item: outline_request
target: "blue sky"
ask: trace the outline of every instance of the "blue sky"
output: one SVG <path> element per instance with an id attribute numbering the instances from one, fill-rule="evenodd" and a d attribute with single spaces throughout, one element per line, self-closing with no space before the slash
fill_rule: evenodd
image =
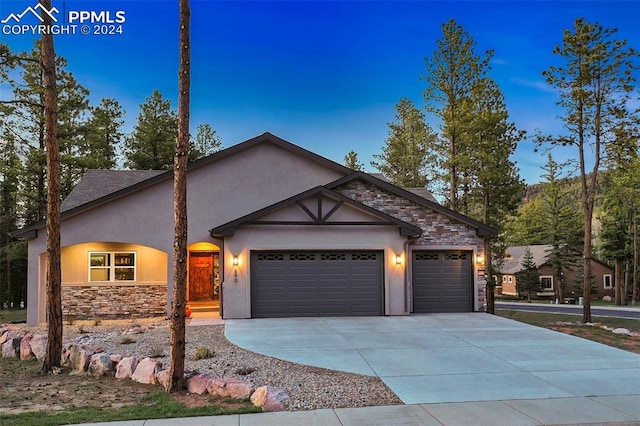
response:
<path id="1" fill-rule="evenodd" d="M 476 40 L 478 51 L 495 49 L 491 74 L 504 92 L 512 121 L 530 137 L 518 147 L 515 158 L 527 183 L 539 182 L 540 166 L 547 161 L 543 154 L 533 152 L 535 132 L 556 133 L 561 131 L 555 94 L 541 76 L 541 72 L 557 61 L 551 50 L 561 42 L 563 29 L 570 28 L 579 16 L 619 30 L 618 38 L 629 40 L 630 45 L 640 50 L 640 1 L 422 1 L 400 2 L 368 1 L 216 1 L 192 0 L 192 129 L 203 122 L 213 125 L 227 147 L 267 131 L 341 163 L 347 151 L 355 150 L 368 171 L 374 171 L 368 163 L 381 151 L 399 99 L 406 96 L 422 107 L 424 84 L 418 77 L 425 71 L 424 57 L 431 55 L 441 34 L 441 24 L 454 17 Z M 178 22 L 178 1 L 53 0 L 53 4 L 65 19 L 70 11 L 109 11 L 112 20 L 118 10 L 126 12 L 121 34 L 105 35 L 68 34 L 56 36 L 56 52 L 69 60 L 68 70 L 90 91 L 93 105 L 103 97 L 115 97 L 127 111 L 125 131 L 130 131 L 137 117 L 139 105 L 157 88 L 177 109 Z M 30 50 L 34 39 L 31 34 L 0 34 L 0 41 L 17 51 Z M 37 1 L 0 0 L 0 20 L 36 5 Z M 572 149 L 556 150 L 553 155 L 561 161 L 574 156 Z M 20 23 L 37 24 L 35 17 L 25 15 Z"/>

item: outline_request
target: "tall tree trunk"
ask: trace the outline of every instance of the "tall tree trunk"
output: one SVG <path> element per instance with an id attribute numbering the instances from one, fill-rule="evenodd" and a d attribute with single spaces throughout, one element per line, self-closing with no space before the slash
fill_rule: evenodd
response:
<path id="1" fill-rule="evenodd" d="M 633 284 L 632 293 L 632 305 L 634 306 L 638 303 L 639 277 L 639 270 L 638 272 L 639 265 L 638 228 L 637 224 L 636 209 L 634 205 L 633 212 L 633 233 L 632 231 L 633 239 L 633 273 L 632 286 Z"/>
<path id="2" fill-rule="evenodd" d="M 62 315 L 61 288 L 60 233 L 60 171 L 59 148 L 57 130 L 57 97 L 55 55 L 53 35 L 46 30 L 41 39 L 42 47 L 42 66 L 44 73 L 44 102 L 46 138 L 47 186 L 47 215 L 46 219 L 47 237 L 47 315 L 48 337 L 46 352 L 41 372 L 49 372 L 55 367 L 59 367 L 61 362 L 63 326 Z M 42 13 L 45 27 L 51 27 L 52 23 L 51 17 L 46 13 Z M 46 10 L 51 10 L 51 0 L 40 0 L 42 5 Z"/>
<path id="3" fill-rule="evenodd" d="M 455 136 L 450 136 L 449 144 L 449 148 L 450 162 L 451 162 L 449 175 L 450 181 L 449 208 L 454 211 L 458 211 L 458 196 L 457 191 L 458 183 L 456 161 L 456 141 Z"/>
<path id="4" fill-rule="evenodd" d="M 190 13 L 189 0 L 180 0 L 179 4 L 180 18 L 180 48 L 178 120 L 178 134 L 174 162 L 174 239 L 173 286 L 169 380 L 166 387 L 167 392 L 181 391 L 184 387 L 185 341 L 185 318 L 187 267 L 187 167 L 189 148 L 190 90 Z"/>
<path id="5" fill-rule="evenodd" d="M 622 273 L 623 263 L 621 259 L 617 259 L 614 268 L 614 272 L 615 276 L 614 278 L 615 284 L 614 290 L 615 300 L 615 304 L 619 306 L 622 304 Z"/>
<path id="6" fill-rule="evenodd" d="M 591 316 L 591 274 L 592 266 L 591 268 L 592 253 L 591 234 L 592 230 L 591 221 L 591 215 L 585 214 L 584 250 L 583 267 L 583 323 L 589 323 L 592 321 Z"/>

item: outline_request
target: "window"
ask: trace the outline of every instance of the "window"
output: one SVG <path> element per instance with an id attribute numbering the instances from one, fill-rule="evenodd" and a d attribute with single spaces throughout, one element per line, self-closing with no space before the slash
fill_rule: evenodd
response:
<path id="1" fill-rule="evenodd" d="M 507 282 L 507 276 L 505 275 L 502 276 L 502 281 L 503 283 Z"/>
<path id="2" fill-rule="evenodd" d="M 612 275 L 610 274 L 606 274 L 604 275 L 603 276 L 604 289 L 609 289 L 613 288 L 612 281 Z"/>
<path id="3" fill-rule="evenodd" d="M 135 252 L 89 252 L 89 282 L 135 281 L 136 275 L 136 256 Z"/>
<path id="4" fill-rule="evenodd" d="M 540 276 L 540 280 L 541 286 L 543 291 L 552 291 L 553 289 L 553 277 L 551 276 Z"/>
<path id="5" fill-rule="evenodd" d="M 511 283 L 513 282 L 513 276 L 508 276 L 508 282 Z"/>

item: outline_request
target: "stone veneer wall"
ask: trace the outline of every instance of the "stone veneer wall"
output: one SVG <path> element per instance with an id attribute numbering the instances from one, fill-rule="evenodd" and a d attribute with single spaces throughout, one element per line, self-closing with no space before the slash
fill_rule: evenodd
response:
<path id="1" fill-rule="evenodd" d="M 476 248 L 477 253 L 484 253 L 484 239 L 477 236 L 475 229 L 428 208 L 407 199 L 388 192 L 374 185 L 364 181 L 351 181 L 334 190 L 339 193 L 368 206 L 421 228 L 423 232 L 420 238 L 410 243 L 411 246 L 472 246 Z M 476 281 L 478 285 L 478 309 L 483 312 L 486 307 L 486 292 L 484 275 L 478 274 Z"/>
<path id="2" fill-rule="evenodd" d="M 62 286 L 63 319 L 108 319 L 139 318 L 161 316 L 166 316 L 167 290 L 166 284 L 158 285 L 135 285 L 79 286 Z"/>

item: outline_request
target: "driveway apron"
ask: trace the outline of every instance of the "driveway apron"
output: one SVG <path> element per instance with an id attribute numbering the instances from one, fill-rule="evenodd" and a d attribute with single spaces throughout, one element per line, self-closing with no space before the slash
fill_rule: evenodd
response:
<path id="1" fill-rule="evenodd" d="M 510 400 L 527 400 L 551 398 L 628 396 L 640 398 L 640 356 L 583 339 L 483 313 L 429 314 L 395 317 L 302 318 L 226 320 L 225 335 L 230 341 L 243 348 L 280 359 L 313 366 L 379 377 L 406 404 Z"/>

